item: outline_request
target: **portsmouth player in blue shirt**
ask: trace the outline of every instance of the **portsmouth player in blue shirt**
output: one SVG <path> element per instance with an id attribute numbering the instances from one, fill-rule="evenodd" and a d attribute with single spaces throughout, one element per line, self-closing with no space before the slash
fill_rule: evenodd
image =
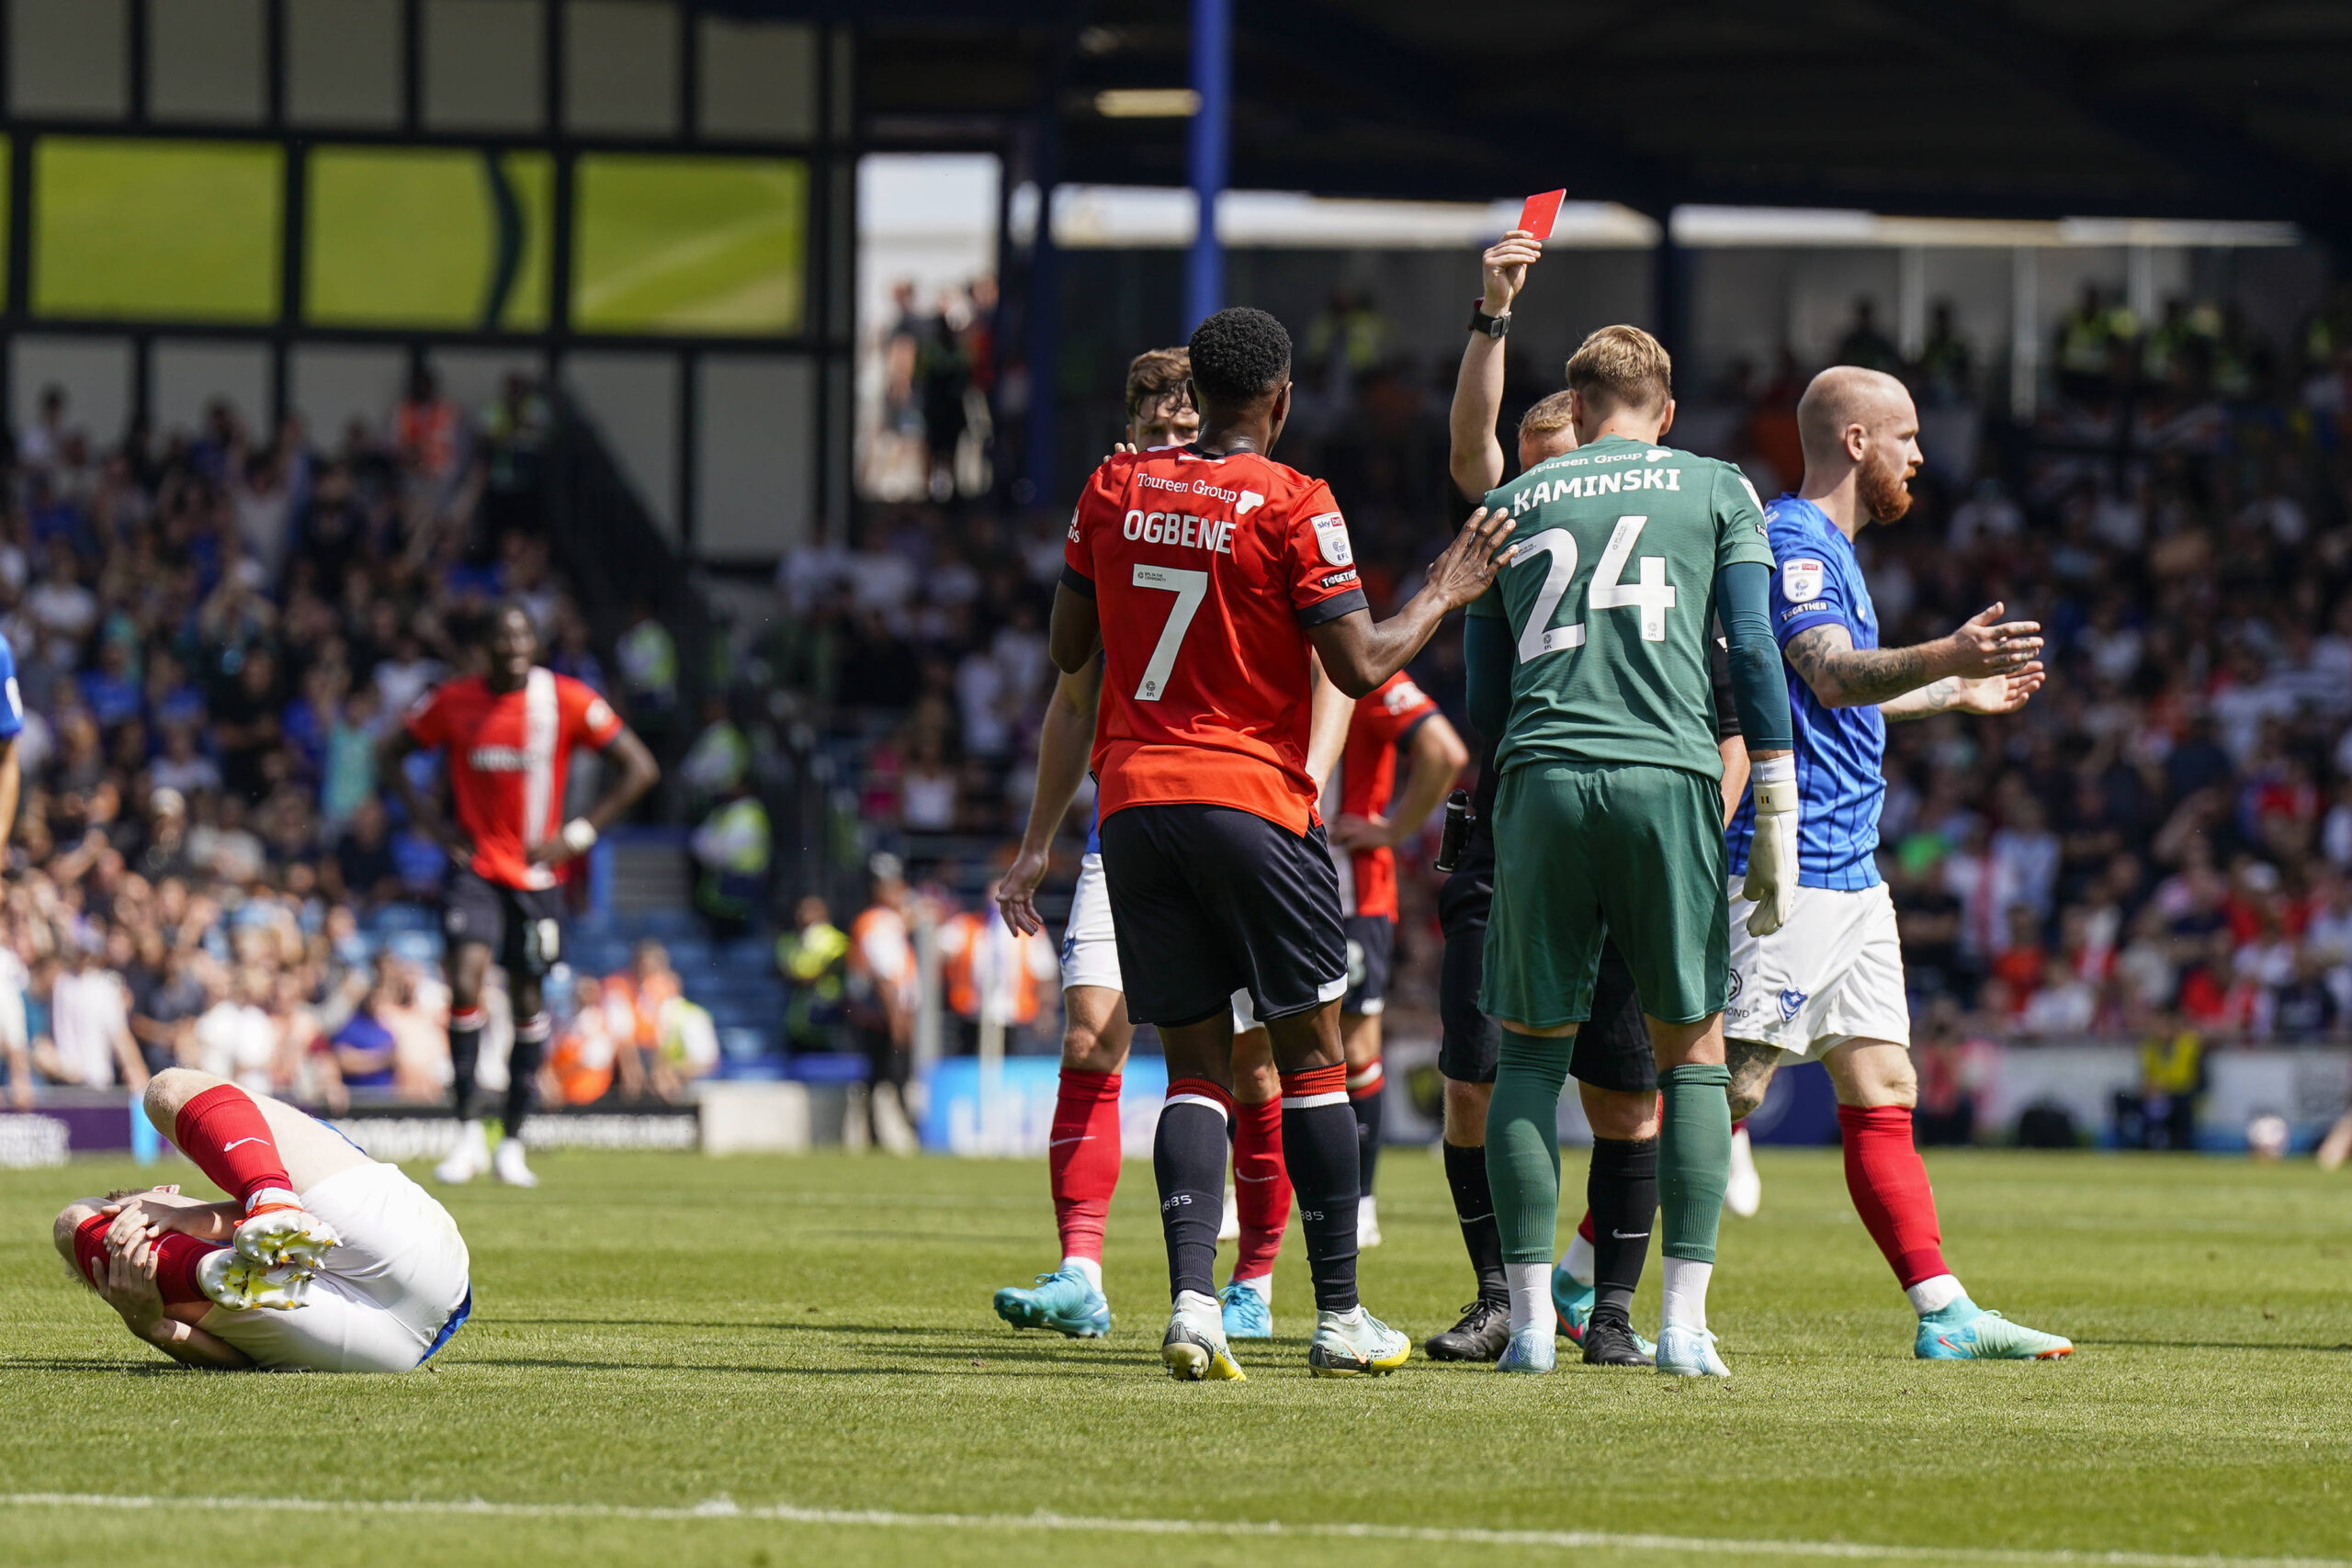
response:
<path id="1" fill-rule="evenodd" d="M 1881 649 L 1877 619 L 1852 545 L 1864 525 L 1897 521 L 1911 504 L 1906 482 L 1922 462 L 1914 401 L 1899 380 L 1878 372 L 1839 366 L 1816 376 L 1798 406 L 1805 468 L 1802 488 L 1767 509 L 1767 535 L 1775 563 L 1769 603 L 1787 666 L 1795 736 L 1797 885 L 1787 921 L 1764 936 L 1750 931 L 1740 890 L 1758 829 L 1751 802 L 1728 832 L 1732 894 L 1730 998 L 1724 1019 L 1733 1115 L 1745 1116 L 1761 1101 L 1776 1066 L 1788 1056 L 1818 1056 L 1836 1088 L 1849 1194 L 1919 1316 L 1914 1351 L 1921 1359 L 2048 1359 L 2070 1355 L 2072 1343 L 1979 1309 L 1943 1262 L 1936 1205 L 1911 1128 L 1918 1087 L 1909 1055 L 1909 1016 L 1895 914 L 1876 866 L 1885 724 L 1943 713 L 2007 714 L 2020 708 L 2043 682 L 2038 624 L 2002 621 L 1996 603 L 1946 637 L 1906 649 Z M 1789 818 L 1767 818 L 1764 831 L 1788 831 Z"/>

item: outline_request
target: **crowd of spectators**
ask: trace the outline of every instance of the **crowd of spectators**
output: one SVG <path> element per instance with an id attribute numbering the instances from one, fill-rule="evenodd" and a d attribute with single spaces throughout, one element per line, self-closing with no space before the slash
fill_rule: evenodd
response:
<path id="1" fill-rule="evenodd" d="M 2023 714 L 1998 722 L 1945 717 L 1892 729 L 1881 863 L 1896 897 L 1917 1008 L 1954 1038 L 2143 1037 L 2187 1028 L 2211 1039 L 2341 1039 L 2352 1032 L 2352 299 L 2339 297 L 2312 313 L 2292 342 L 2267 341 L 2233 309 L 2178 299 L 2148 322 L 2089 289 L 2051 343 L 2035 417 L 2010 418 L 2007 367 L 1976 364 L 1949 306 L 1935 309 L 1922 350 L 1906 358 L 1860 307 L 1836 356 L 1904 375 L 1928 413 L 1928 458 L 1907 518 L 1864 533 L 1860 548 L 1888 646 L 1939 637 L 1996 599 L 2046 627 L 2051 682 Z M 972 856 L 972 839 L 1011 840 L 1025 808 L 1038 720 L 1050 681 L 1042 632 L 1060 556 L 1060 520 L 911 503 L 872 510 L 860 550 L 812 547 L 785 561 L 760 672 L 786 693 L 783 712 L 855 750 L 855 809 L 872 834 L 923 854 Z M 1448 523 L 1439 378 L 1380 362 L 1377 312 L 1350 299 L 1302 337 L 1301 382 L 1353 400 L 1284 436 L 1283 459 L 1334 479 L 1375 604 L 1408 592 Z M 1796 481 L 1793 405 L 1811 370 L 1787 354 L 1768 376 L 1740 366 L 1688 401 L 1684 439 L 1743 464 L 1767 497 Z M 1405 1005 L 1436 945 L 1427 856 L 1405 854 Z M 1458 652 L 1442 634 L 1413 672 L 1462 722 Z M 975 903 L 969 859 L 931 883 Z M 1516 375 L 1512 396 L 1529 401 L 1550 387 Z"/>
<path id="2" fill-rule="evenodd" d="M 443 869 L 440 851 L 388 815 L 376 775 L 376 739 L 429 686 L 464 665 L 469 625 L 498 597 L 518 598 L 539 623 L 557 667 L 605 689 L 582 615 L 555 576 L 530 492 L 551 412 L 536 387 L 515 378 L 486 410 L 463 410 L 421 370 L 379 428 L 357 421 L 329 444 L 294 422 L 261 434 L 217 401 L 196 432 L 154 441 L 142 427 L 108 445 L 77 425 L 63 392 L 51 389 L 16 438 L 0 509 L 0 627 L 14 652 L 24 727 L 14 746 L 23 784 L 0 917 L 0 1037 L 21 1000 L 25 1028 L 6 1052 L 11 1101 L 29 1104 L 36 1086 L 135 1087 L 165 1065 L 188 1064 L 308 1103 L 339 1104 L 354 1090 L 431 1100 L 448 1082 L 445 991 L 427 942 L 388 940 L 379 910 L 433 898 Z M 594 767 L 574 767 L 573 788 L 594 792 Z"/>

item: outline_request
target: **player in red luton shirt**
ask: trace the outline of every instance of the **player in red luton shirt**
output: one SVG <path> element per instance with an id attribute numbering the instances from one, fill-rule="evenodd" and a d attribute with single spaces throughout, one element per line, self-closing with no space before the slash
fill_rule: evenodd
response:
<path id="1" fill-rule="evenodd" d="M 1235 308 L 1204 320 L 1189 343 L 1199 440 L 1175 451 L 1114 456 L 1090 479 L 1072 520 L 1048 639 L 1057 668 L 1074 674 L 1102 650 L 1105 671 L 1094 747 L 1102 860 L 1131 1021 L 1158 1025 L 1171 1080 L 1153 1155 L 1175 1299 L 1162 1360 L 1178 1379 L 1238 1379 L 1212 1280 L 1232 1092 L 1232 991 L 1245 987 L 1269 1032 L 1283 1086 L 1282 1142 L 1297 1199 L 1319 1311 L 1308 1364 L 1317 1376 L 1392 1371 L 1409 1356 L 1409 1340 L 1363 1311 L 1355 1284 L 1358 1156 L 1337 1018 L 1347 981 L 1337 881 L 1306 762 L 1312 647 L 1336 686 L 1357 698 L 1371 693 L 1420 649 L 1446 614 L 1475 600 L 1508 558 L 1509 518 L 1479 513 L 1430 568 L 1424 587 L 1396 617 L 1374 625 L 1359 584 L 1345 524 L 1327 487 L 1268 458 L 1290 408 L 1290 339 L 1266 312 Z"/>
<path id="2" fill-rule="evenodd" d="M 1347 948 L 1349 988 L 1341 1002 L 1340 1025 L 1350 1100 L 1358 1126 L 1360 1171 L 1359 1249 L 1380 1245 L 1374 1193 L 1385 1095 L 1382 1024 L 1399 912 L 1396 847 L 1417 833 L 1470 760 L 1466 746 L 1435 703 L 1401 671 L 1356 703 L 1340 764 L 1326 781 L 1321 805 L 1333 846 Z M 1393 813 L 1399 749 L 1408 750 L 1411 762 L 1404 795 Z"/>
<path id="3" fill-rule="evenodd" d="M 485 673 L 455 678 L 426 695 L 379 747 L 379 771 L 418 826 L 450 854 L 443 909 L 451 999 L 448 1027 L 460 1141 L 435 1173 L 445 1181 L 464 1181 L 492 1167 L 485 1132 L 473 1116 L 476 1069 L 484 1023 L 481 989 L 492 957 L 506 970 L 515 1024 L 496 1174 L 511 1185 L 536 1185 L 524 1156 L 522 1128 L 549 1026 L 540 987 L 560 952 L 559 865 L 585 852 L 656 781 L 660 771 L 648 749 L 591 687 L 537 665 L 539 639 L 526 610 L 510 603 L 493 611 L 484 626 Z M 562 816 L 570 753 L 583 744 L 616 757 L 620 772 L 588 812 L 567 822 Z M 456 818 L 454 828 L 417 792 L 403 765 L 410 752 L 443 749 Z"/>

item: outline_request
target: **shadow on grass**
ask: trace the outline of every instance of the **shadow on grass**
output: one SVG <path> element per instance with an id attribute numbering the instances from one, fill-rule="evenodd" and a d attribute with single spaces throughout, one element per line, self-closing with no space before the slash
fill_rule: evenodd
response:
<path id="1" fill-rule="evenodd" d="M 2222 1350 L 2275 1351 L 2327 1354 L 2352 1354 L 2352 1342 L 2341 1342 L 2331 1345 L 2290 1342 L 2233 1342 L 2152 1339 L 2102 1339 L 2078 1338 L 2075 1342 L 2080 1347 L 2179 1348 L 2196 1350 Z"/>

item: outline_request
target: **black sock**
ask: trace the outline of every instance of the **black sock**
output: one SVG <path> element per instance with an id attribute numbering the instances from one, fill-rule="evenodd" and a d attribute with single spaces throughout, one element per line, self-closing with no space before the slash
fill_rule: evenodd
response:
<path id="1" fill-rule="evenodd" d="M 1350 1105 L 1356 1123 L 1359 1152 L 1359 1190 L 1361 1195 L 1369 1196 L 1373 1193 L 1381 1145 L 1382 1114 L 1385 1099 L 1385 1079 L 1377 1079 L 1367 1093 L 1351 1096 Z"/>
<path id="2" fill-rule="evenodd" d="M 509 1061 L 509 1081 L 505 1094 L 503 1129 L 504 1136 L 520 1140 L 525 1122 L 533 1103 L 536 1077 L 552 1026 L 548 1014 L 540 1013 L 517 1022 Z"/>
<path id="3" fill-rule="evenodd" d="M 1592 1147 L 1588 1184 L 1588 1202 L 1592 1216 L 1596 1293 L 1592 1315 L 1629 1324 L 1631 1303 L 1640 1280 L 1658 1205 L 1658 1139 L 1625 1141 L 1595 1138 Z"/>
<path id="4" fill-rule="evenodd" d="M 1287 1091 L 1282 1118 L 1284 1160 L 1294 1185 L 1318 1310 L 1344 1312 L 1358 1306 L 1356 1273 L 1360 1156 L 1353 1115 L 1339 1095 L 1329 1103 L 1293 1109 Z"/>
<path id="5" fill-rule="evenodd" d="M 1171 1293 L 1189 1291 L 1214 1297 L 1216 1239 L 1221 1222 L 1228 1119 L 1210 1105 L 1188 1100 L 1170 1101 L 1162 1108 L 1154 1142 L 1153 1159 L 1170 1266 Z"/>
<path id="6" fill-rule="evenodd" d="M 1484 1146 L 1465 1147 L 1448 1143 L 1442 1145 L 1445 1171 L 1466 1248 L 1477 1278 L 1479 1297 L 1484 1300 L 1507 1303 L 1510 1298 Z"/>
<path id="7" fill-rule="evenodd" d="M 453 1100 L 456 1117 L 461 1121 L 471 1120 L 477 1092 L 476 1075 L 485 1017 L 478 1007 L 466 1013 L 453 1011 L 447 1030 L 453 1074 Z"/>

